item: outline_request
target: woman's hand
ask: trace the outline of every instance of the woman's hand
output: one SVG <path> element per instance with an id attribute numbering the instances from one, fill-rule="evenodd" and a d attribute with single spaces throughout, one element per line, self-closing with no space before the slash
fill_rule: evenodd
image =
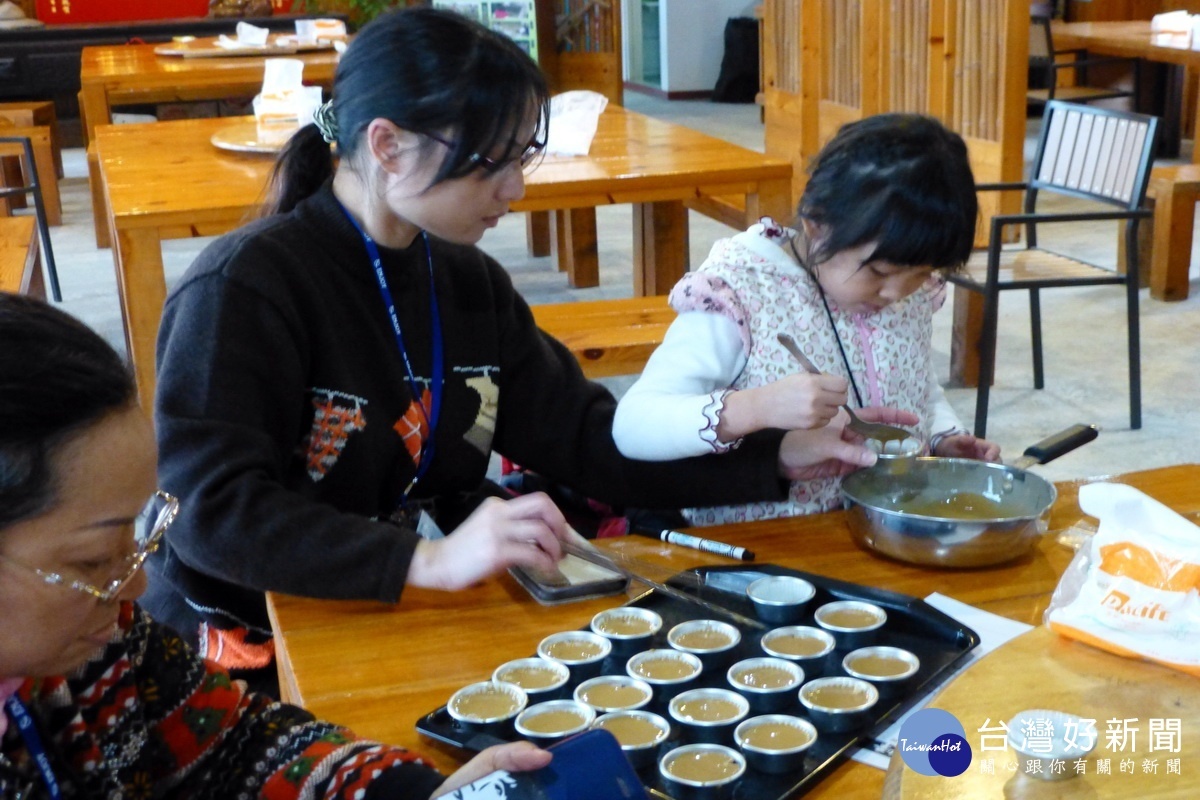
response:
<path id="1" fill-rule="evenodd" d="M 779 452 L 779 474 L 789 480 L 808 480 L 845 475 L 857 469 L 872 466 L 877 460 L 877 455 L 863 444 L 863 438 L 845 427 L 849 419 L 843 411 L 824 427 L 814 430 L 792 430 L 785 435 Z M 894 425 L 909 426 L 918 424 L 919 418 L 910 412 L 884 407 L 868 407 L 855 412 L 862 420 Z"/>
<path id="2" fill-rule="evenodd" d="M 512 773 L 539 769 L 550 763 L 552 754 L 526 741 L 522 741 L 509 744 L 491 747 L 482 751 L 449 777 L 433 794 L 431 798 L 440 798 L 489 774 L 501 770 Z"/>
<path id="3" fill-rule="evenodd" d="M 719 440 L 729 442 L 761 429 L 775 428 L 786 430 L 817 429 L 825 426 L 837 415 L 840 405 L 846 402 L 848 384 L 845 378 L 836 375 L 798 373 L 762 386 L 733 392 L 726 397 L 717 428 Z"/>
<path id="4" fill-rule="evenodd" d="M 933 454 L 936 456 L 966 458 L 992 462 L 1000 462 L 1000 448 L 998 444 L 964 433 L 943 437 Z"/>
<path id="5" fill-rule="evenodd" d="M 540 492 L 505 500 L 488 498 L 451 534 L 442 539 L 419 541 L 409 568 L 407 583 L 413 586 L 453 590 L 467 587 L 495 573 L 515 565 L 527 566 L 535 569 L 550 570 L 562 557 L 561 540 L 567 535 L 569 528 L 561 512 L 546 494 Z"/>

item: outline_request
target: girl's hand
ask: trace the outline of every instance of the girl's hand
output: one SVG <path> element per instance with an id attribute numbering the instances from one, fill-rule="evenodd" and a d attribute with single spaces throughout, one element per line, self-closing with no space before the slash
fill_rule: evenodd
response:
<path id="1" fill-rule="evenodd" d="M 734 392 L 726 397 L 717 428 L 717 433 L 721 441 L 732 441 L 758 430 L 773 428 L 785 430 L 802 430 L 822 428 L 837 416 L 840 405 L 846 402 L 848 384 L 845 378 L 835 375 L 798 373 L 759 387 Z"/>
<path id="2" fill-rule="evenodd" d="M 487 498 L 452 534 L 440 539 L 419 541 L 410 565 L 407 580 L 408 585 L 449 590 L 464 588 L 511 566 L 520 565 L 548 571 L 562 558 L 561 540 L 567 536 L 569 528 L 561 512 L 546 494 L 539 492 L 506 500 Z"/>
<path id="3" fill-rule="evenodd" d="M 779 455 L 779 474 L 789 480 L 808 480 L 845 475 L 857 469 L 872 466 L 877 460 L 877 455 L 863 444 L 863 438 L 847 429 L 848 416 L 842 412 L 832 422 L 820 429 L 806 431 L 792 430 L 784 436 Z M 865 421 L 905 426 L 917 425 L 920 418 L 909 412 L 883 407 L 870 407 L 855 412 Z"/>
<path id="4" fill-rule="evenodd" d="M 939 443 L 932 455 L 947 457 L 967 458 L 991 462 L 1000 462 L 1000 447 L 996 443 L 977 438 L 972 435 L 963 433 L 944 437 Z"/>
<path id="5" fill-rule="evenodd" d="M 440 798 L 487 775 L 500 770 L 512 773 L 536 770 L 548 765 L 552 759 L 552 754 L 526 741 L 521 741 L 504 745 L 493 746 L 482 751 L 450 776 L 433 794 L 431 798 Z"/>

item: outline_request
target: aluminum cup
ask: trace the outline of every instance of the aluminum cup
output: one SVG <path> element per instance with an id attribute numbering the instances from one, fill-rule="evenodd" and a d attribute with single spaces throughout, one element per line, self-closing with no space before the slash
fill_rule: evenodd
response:
<path id="1" fill-rule="evenodd" d="M 592 618 L 590 626 L 592 631 L 611 640 L 614 654 L 629 655 L 646 647 L 653 636 L 661 629 L 663 622 L 661 616 L 652 610 L 633 606 L 624 606 L 599 612 Z"/>
<path id="2" fill-rule="evenodd" d="M 851 651 L 842 660 L 842 668 L 849 676 L 869 681 L 885 696 L 894 696 L 908 687 L 920 668 L 920 660 L 915 654 L 901 648 L 886 646 L 871 646 Z M 868 659 L 873 663 L 882 662 L 889 666 L 884 672 L 874 668 L 868 663 Z"/>
<path id="3" fill-rule="evenodd" d="M 818 741 L 817 729 L 808 721 L 799 717 L 781 714 L 771 714 L 749 718 L 740 723 L 735 730 L 734 738 L 738 748 L 742 752 L 751 768 L 770 774 L 777 774 L 793 772 L 803 769 L 805 758 L 809 749 Z M 765 726 L 781 726 L 795 733 L 795 742 L 792 736 L 773 737 L 768 741 L 752 742 L 754 730 Z"/>
<path id="4" fill-rule="evenodd" d="M 672 648 L 695 655 L 700 659 L 706 670 L 722 668 L 729 664 L 741 639 L 741 633 L 738 628 L 728 623 L 709 619 L 699 619 L 678 623 L 667 634 L 668 643 Z M 700 646 L 685 643 L 688 637 L 697 634 L 706 634 L 715 639 L 720 639 L 719 643 Z"/>
<path id="5" fill-rule="evenodd" d="M 596 717 L 594 709 L 587 705 L 573 700 L 552 700 L 528 706 L 515 718 L 514 727 L 518 735 L 540 744 L 549 744 L 588 729 Z"/>
<path id="6" fill-rule="evenodd" d="M 807 677 L 823 675 L 827 670 L 831 656 L 834 652 L 836 645 L 833 635 L 821 629 L 809 626 L 786 626 L 765 632 L 760 639 L 760 646 L 766 655 L 795 662 L 803 668 Z M 813 642 L 813 650 L 801 652 L 789 644 L 796 639 Z"/>
<path id="7" fill-rule="evenodd" d="M 490 732 L 497 732 L 509 729 L 514 719 L 528 704 L 527 694 L 517 685 L 494 681 L 486 681 L 468 685 L 455 692 L 447 703 L 446 708 L 451 718 L 467 729 Z M 503 711 L 498 713 L 482 715 L 472 712 L 469 708 L 471 698 L 478 695 L 501 696 L 511 701 Z"/>
<path id="8" fill-rule="evenodd" d="M 665 712 L 671 698 L 684 691 L 694 687 L 703 670 L 702 661 L 695 655 L 670 648 L 644 650 L 631 657 L 626 664 L 626 672 L 629 676 L 646 682 L 653 688 L 654 696 L 652 703 Z M 656 675 L 653 666 L 661 660 L 676 668 L 670 675 Z"/>
<path id="9" fill-rule="evenodd" d="M 753 604 L 759 619 L 773 625 L 789 625 L 799 622 L 815 593 L 815 588 L 811 582 L 798 577 L 781 575 L 761 577 L 747 586 L 747 595 Z"/>
<path id="10" fill-rule="evenodd" d="M 834 635 L 839 650 L 849 650 L 873 644 L 879 632 L 887 621 L 886 611 L 878 605 L 864 601 L 850 600 L 843 600 L 827 603 L 819 607 L 814 614 L 816 625 Z M 871 618 L 869 622 L 861 625 L 849 625 L 841 624 L 834 618 L 842 612 L 850 612 Z"/>
<path id="11" fill-rule="evenodd" d="M 561 699 L 570 676 L 569 668 L 563 663 L 537 657 L 530 657 L 509 661 L 496 668 L 492 675 L 492 679 L 518 685 L 525 691 L 531 704 L 553 699 Z M 548 684 L 539 679 L 544 676 L 552 676 Z M 522 678 L 520 673 L 525 673 L 526 677 Z"/>
<path id="12" fill-rule="evenodd" d="M 600 713 L 639 709 L 649 704 L 653 697 L 653 689 L 646 681 L 624 675 L 603 675 L 583 681 L 574 691 L 574 700 L 588 705 Z"/>
<path id="13" fill-rule="evenodd" d="M 805 681 L 804 669 L 794 662 L 774 657 L 762 657 L 742 660 L 732 665 L 725 676 L 731 688 L 746 697 L 752 713 L 761 714 L 779 711 L 793 706 L 796 702 L 798 688 Z M 756 671 L 770 670 L 774 673 L 783 672 L 788 676 L 787 682 L 781 685 L 766 685 L 760 680 L 754 680 Z"/>
<path id="14" fill-rule="evenodd" d="M 670 723 L 660 715 L 643 709 L 616 711 L 597 716 L 591 727 L 606 729 L 617 738 L 625 755 L 635 769 L 642 769 L 656 763 L 659 751 L 672 732 Z M 653 730 L 653 735 L 647 739 L 636 736 L 637 732 Z"/>
<path id="15" fill-rule="evenodd" d="M 827 677 L 813 680 L 803 685 L 799 692 L 799 698 L 813 724 L 822 732 L 839 733 L 856 730 L 866 725 L 871 720 L 871 712 L 879 700 L 879 693 L 871 683 L 857 678 L 845 677 Z M 822 696 L 825 690 L 847 690 L 859 696 L 859 700 L 850 706 L 831 705 Z"/>
<path id="16" fill-rule="evenodd" d="M 726 746 L 702 743 L 685 745 L 669 751 L 659 762 L 659 772 L 672 795 L 683 800 L 726 800 L 732 797 L 738 780 L 745 774 L 746 764 L 744 756 L 736 750 Z M 706 758 L 714 758 L 727 767 L 727 774 L 718 778 L 706 779 L 687 777 L 683 770 L 692 762 Z"/>
<path id="17" fill-rule="evenodd" d="M 603 662 L 611 652 L 612 646 L 609 639 L 589 631 L 566 631 L 549 635 L 539 643 L 537 652 L 540 657 L 565 664 L 570 669 L 572 681 L 578 682 L 599 675 L 603 667 Z M 563 655 L 561 647 L 578 643 L 589 652 L 585 655 Z"/>
<path id="18" fill-rule="evenodd" d="M 743 696 L 731 690 L 716 688 L 701 688 L 683 692 L 671 700 L 668 711 L 671 719 L 684 739 L 690 742 L 699 742 L 719 744 L 731 743 L 733 731 L 737 724 L 749 714 L 749 703 Z M 716 719 L 706 719 L 702 712 L 715 708 L 727 709 L 731 712 Z"/>

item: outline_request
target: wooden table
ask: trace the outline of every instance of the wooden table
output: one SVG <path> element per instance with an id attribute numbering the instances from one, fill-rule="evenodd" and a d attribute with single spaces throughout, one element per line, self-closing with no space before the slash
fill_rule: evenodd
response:
<path id="1" fill-rule="evenodd" d="M 218 99 L 256 94 L 262 86 L 266 57 L 242 55 L 219 58 L 189 58 L 156 55 L 154 51 L 162 43 L 91 46 L 82 49 L 79 101 L 85 144 L 91 143 L 99 126 L 112 124 L 112 107 L 137 104 Z M 333 49 L 286 56 L 304 61 L 304 83 L 331 88 L 337 63 L 337 54 Z M 94 152 L 89 148 L 89 174 L 98 247 L 110 245 L 105 224 L 107 212 Z"/>
<path id="2" fill-rule="evenodd" d="M 619 604 L 619 597 L 548 607 L 539 605 L 506 574 L 466 591 L 451 594 L 409 589 L 396 607 L 370 602 L 321 601 L 276 595 L 269 597 L 283 690 L 287 699 L 304 704 L 318 715 L 348 725 L 367 736 L 421 750 L 445 771 L 461 764 L 461 753 L 418 736 L 415 720 L 443 704 L 456 688 L 484 678 L 502 661 L 528 655 L 542 637 L 554 631 L 584 627 L 595 612 Z M 1033 553 L 1012 564 L 984 570 L 935 571 L 886 561 L 859 550 L 850 539 L 843 512 L 708 529 L 706 536 L 753 548 L 761 563 L 772 563 L 921 597 L 935 591 L 1015 620 L 1038 626 L 1052 591 L 1073 553 L 1047 536 Z M 1113 479 L 1133 485 L 1183 513 L 1200 511 L 1200 465 L 1186 465 L 1119 476 Z M 602 541 L 601 546 L 677 571 L 700 564 L 732 562 L 639 537 Z M 875 800 L 883 793 L 884 772 L 847 761 L 820 783 L 811 796 Z M 1078 482 L 1061 484 L 1050 522 L 1051 530 L 1064 529 L 1081 518 L 1077 503 Z M 1169 785 L 1192 791 L 1199 762 L 1184 763 L 1182 780 Z M 1105 693 L 1094 694 L 1096 717 L 1104 713 Z M 1084 644 L 1060 643 L 1054 647 L 1085 650 Z M 1005 795 L 950 794 L 955 797 L 1001 797 Z M 1113 655 L 1106 662 L 1129 666 Z M 1199 733 L 1185 730 L 1184 739 Z"/>
<path id="3" fill-rule="evenodd" d="M 129 44 L 84 47 L 82 51 L 80 103 L 85 141 L 90 143 L 98 126 L 111 124 L 112 107 L 122 105 L 216 99 L 257 94 L 262 85 L 265 57 L 240 55 L 221 58 L 188 58 L 155 55 L 154 49 L 162 44 Z M 304 78 L 306 83 L 331 88 L 338 55 L 332 50 L 286 56 L 304 61 Z"/>
<path id="4" fill-rule="evenodd" d="M 1200 51 L 1193 50 L 1186 39 L 1177 35 L 1152 33 L 1149 20 L 1125 20 L 1121 21 L 1083 22 L 1064 23 L 1056 21 L 1051 24 L 1055 49 L 1084 49 L 1093 54 L 1145 59 L 1149 61 L 1187 68 L 1200 67 Z M 1172 90 L 1173 94 L 1180 92 L 1183 81 L 1179 79 Z M 1193 153 L 1193 161 L 1200 164 L 1200 148 Z M 1200 121 L 1200 102 L 1194 112 Z"/>
<path id="5" fill-rule="evenodd" d="M 223 118 L 98 127 L 95 148 L 107 209 L 106 225 L 111 233 L 128 348 L 143 399 L 153 397 L 155 342 L 165 294 L 161 248 L 162 240 L 221 234 L 244 222 L 257 209 L 273 160 L 268 156 L 220 151 L 209 142 L 214 132 L 245 119 Z M 704 193 L 714 195 L 745 194 L 749 216 L 788 214 L 791 164 L 687 129 L 610 105 L 603 115 L 592 153 L 581 157 L 547 157 L 526 180 L 526 194 L 511 210 L 589 209 L 600 204 L 633 203 L 634 291 L 640 295 L 665 294 L 688 268 L 685 199 Z"/>

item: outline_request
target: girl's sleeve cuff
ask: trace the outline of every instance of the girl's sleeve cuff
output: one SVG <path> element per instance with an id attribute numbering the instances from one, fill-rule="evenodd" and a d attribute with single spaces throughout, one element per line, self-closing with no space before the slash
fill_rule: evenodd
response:
<path id="1" fill-rule="evenodd" d="M 702 412 L 706 424 L 699 432 L 700 438 L 711 447 L 713 453 L 723 453 L 738 448 L 742 442 L 742 438 L 735 439 L 731 442 L 724 442 L 719 439 L 717 429 L 720 419 L 720 412 L 724 409 L 725 400 L 732 390 L 727 389 L 711 393 L 709 402 L 703 407 Z"/>

